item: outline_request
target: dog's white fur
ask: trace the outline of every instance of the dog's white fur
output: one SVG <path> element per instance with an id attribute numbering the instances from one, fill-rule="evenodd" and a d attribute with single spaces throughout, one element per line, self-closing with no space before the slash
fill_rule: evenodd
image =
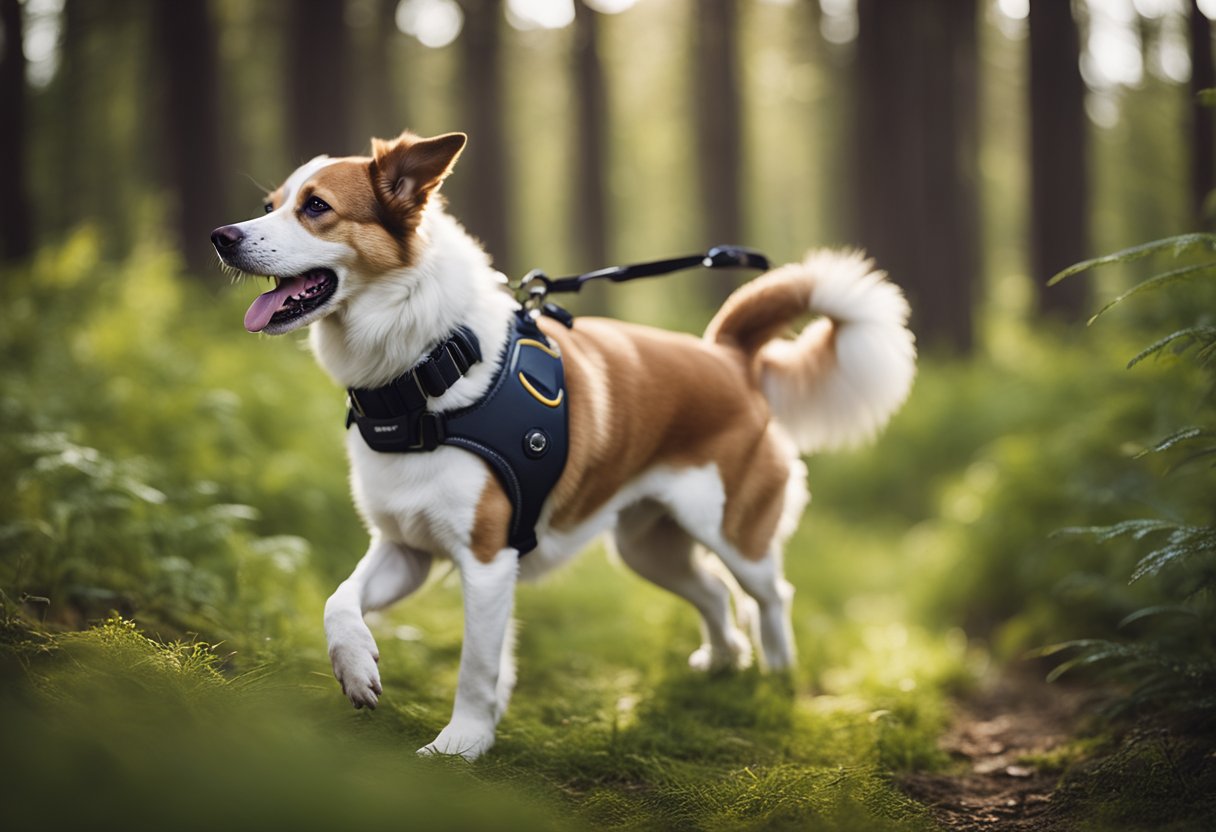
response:
<path id="1" fill-rule="evenodd" d="M 369 449 L 356 430 L 347 433 L 354 499 L 372 535 L 366 555 L 327 601 L 324 620 L 334 672 L 355 707 L 374 707 L 381 693 L 378 649 L 363 615 L 404 598 L 424 584 L 434 558 L 452 559 L 460 573 L 466 624 L 452 720 L 420 753 L 459 754 L 471 760 L 489 749 L 514 684 L 512 618 L 515 583 L 520 578 L 535 578 L 564 562 L 602 532 L 613 531 L 622 560 L 645 577 L 693 602 L 703 617 L 704 644 L 689 657 L 694 668 L 743 667 L 751 661 L 752 644 L 732 617 L 729 584 L 737 582 L 739 621 L 761 647 L 765 667 L 789 668 L 795 652 L 788 618 L 792 588 L 782 578 L 781 549 L 806 504 L 805 471 L 795 449 L 842 445 L 871 435 L 906 396 L 914 370 L 911 337 L 903 327 L 908 309 L 897 289 L 873 275 L 860 256 L 826 254 L 786 268 L 819 272 L 811 309 L 831 316 L 838 327 L 839 371 L 798 375 L 782 361 L 781 351 L 798 351 L 798 342 L 774 341 L 765 347 L 763 389 L 790 438 L 784 440 L 791 466 L 781 521 L 768 555 L 759 559 L 744 557 L 722 533 L 726 491 L 717 466 L 654 467 L 636 478 L 575 528 L 552 529 L 549 506 L 537 526 L 538 548 L 521 560 L 510 547 L 485 562 L 471 552 L 469 534 L 489 474 L 483 462 L 464 450 L 444 446 L 428 454 L 381 454 Z M 320 156 L 298 169 L 284 184 L 281 208 L 237 226 L 255 250 L 240 268 L 270 274 L 292 274 L 323 266 L 336 273 L 339 287 L 331 303 L 285 328 L 312 324 L 310 344 L 321 366 L 343 387 L 382 386 L 416 363 L 458 324 L 470 327 L 478 336 L 486 360 L 429 407 L 442 412 L 477 401 L 494 377 L 514 305 L 481 247 L 433 200 L 425 209 L 418 231 L 418 260 L 394 273 L 362 274 L 355 251 L 306 231 L 292 206 L 299 187 L 333 161 Z M 696 543 L 715 553 L 733 581 L 695 551 Z"/>

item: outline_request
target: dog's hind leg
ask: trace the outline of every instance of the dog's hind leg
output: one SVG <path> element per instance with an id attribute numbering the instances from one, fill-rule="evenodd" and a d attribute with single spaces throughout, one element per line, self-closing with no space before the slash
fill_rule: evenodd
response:
<path id="1" fill-rule="evenodd" d="M 730 592 L 726 585 L 702 563 L 692 539 L 658 503 L 646 502 L 629 507 L 621 512 L 615 534 L 616 545 L 622 560 L 640 575 L 692 603 L 701 613 L 703 644 L 688 657 L 690 666 L 698 670 L 736 669 L 749 666 L 752 656 L 751 646 L 746 636 L 736 627 L 731 613 Z"/>
<path id="2" fill-rule="evenodd" d="M 763 656 L 763 668 L 772 671 L 783 671 L 792 667 L 795 659 L 795 648 L 790 619 L 794 588 L 783 576 L 781 550 L 775 547 L 760 560 L 751 560 L 741 557 L 728 546 L 724 546 L 719 552 L 722 561 L 744 591 L 756 601 L 758 607 L 756 628 Z"/>
<path id="3" fill-rule="evenodd" d="M 800 480 L 789 477 L 779 509 L 793 520 L 782 519 L 768 540 L 760 557 L 747 557 L 728 537 L 723 528 L 725 492 L 716 469 L 692 469 L 683 476 L 680 489 L 674 489 L 664 497 L 675 522 L 698 543 L 715 553 L 743 591 L 754 599 L 759 609 L 755 615 L 764 668 L 768 670 L 784 670 L 793 666 L 795 651 L 789 616 L 794 589 L 784 578 L 782 567 L 782 542 L 805 502 L 805 493 Z"/>
<path id="4" fill-rule="evenodd" d="M 326 602 L 324 620 L 330 658 L 335 674 L 344 692 L 356 708 L 374 708 L 382 691 L 378 668 L 379 652 L 374 639 L 363 618 L 365 613 L 388 606 L 415 591 L 426 580 L 432 560 L 430 555 L 376 536 L 349 578 L 343 581 Z"/>

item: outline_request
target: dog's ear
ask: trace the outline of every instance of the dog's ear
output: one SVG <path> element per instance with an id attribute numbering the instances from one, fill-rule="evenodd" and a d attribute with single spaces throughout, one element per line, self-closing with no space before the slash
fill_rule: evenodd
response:
<path id="1" fill-rule="evenodd" d="M 393 141 L 372 140 L 373 159 L 370 165 L 370 174 L 378 201 L 393 213 L 421 207 L 451 171 L 467 140 L 464 133 L 451 133 L 423 139 L 406 132 Z"/>

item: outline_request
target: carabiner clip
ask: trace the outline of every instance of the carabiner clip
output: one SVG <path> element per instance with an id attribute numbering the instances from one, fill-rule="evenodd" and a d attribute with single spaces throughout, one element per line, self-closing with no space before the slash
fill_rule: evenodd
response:
<path id="1" fill-rule="evenodd" d="M 534 269 L 525 274 L 514 288 L 515 299 L 526 309 L 531 310 L 539 309 L 544 303 L 550 287 L 551 281 L 540 269 Z"/>

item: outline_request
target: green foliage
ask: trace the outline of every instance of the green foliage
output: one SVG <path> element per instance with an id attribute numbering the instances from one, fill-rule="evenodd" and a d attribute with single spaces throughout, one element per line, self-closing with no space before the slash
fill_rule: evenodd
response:
<path id="1" fill-rule="evenodd" d="M 1061 270 L 1047 282 L 1050 287 L 1069 277 L 1103 266 L 1119 263 L 1127 263 L 1162 253 L 1169 253 L 1176 257 L 1184 253 L 1201 249 L 1216 250 L 1216 234 L 1205 232 L 1195 232 L 1141 244 L 1109 254 L 1083 261 Z M 1160 280 L 1166 275 L 1158 275 L 1141 283 L 1133 292 L 1154 288 L 1169 282 Z"/>
<path id="2" fill-rule="evenodd" d="M 61 249 L 44 251 L 30 269 L 6 273 L 0 292 L 0 405 L 6 425 L 0 440 L 0 537 L 5 549 L 0 585 L 12 598 L 43 598 L 40 616 L 74 626 L 118 608 L 165 632 L 207 632 L 223 638 L 246 628 L 277 636 L 300 607 L 317 608 L 319 595 L 310 563 L 322 552 L 321 569 L 338 572 L 363 543 L 340 475 L 343 465 L 340 445 L 316 441 L 309 425 L 341 423 L 341 398 L 295 345 L 219 336 L 227 330 L 239 332 L 239 298 L 231 292 L 220 302 L 202 286 L 183 278 L 171 257 L 142 247 L 119 267 L 100 260 L 94 234 L 84 229 Z M 256 596 L 259 604 L 235 604 Z"/>
<path id="3" fill-rule="evenodd" d="M 1216 454 L 1210 440 L 1216 433 L 1216 418 L 1210 393 L 1199 398 L 1198 410 L 1213 423 L 1175 429 L 1137 453 L 1137 459 L 1159 455 L 1176 457 L 1165 471 L 1165 476 L 1190 475 L 1186 489 L 1169 493 L 1158 484 L 1143 496 L 1171 519 L 1157 517 L 1130 519 L 1106 525 L 1065 529 L 1064 534 L 1089 537 L 1103 546 L 1129 539 L 1137 552 L 1129 583 L 1153 579 L 1153 602 L 1125 614 L 1118 627 L 1133 631 L 1133 640 L 1087 639 L 1066 641 L 1038 651 L 1044 657 L 1072 650 L 1073 657 L 1056 666 L 1049 679 L 1082 668 L 1101 667 L 1108 675 L 1128 685 L 1115 710 L 1144 709 L 1184 714 L 1209 726 L 1216 700 L 1211 692 L 1216 685 L 1216 520 L 1204 484 L 1211 485 L 1211 470 L 1193 472 L 1192 465 Z M 1134 357 L 1129 369 L 1149 357 L 1180 356 L 1187 352 L 1211 382 L 1216 382 L 1216 369 L 1209 360 L 1216 345 L 1216 331 L 1202 320 L 1153 342 Z M 1201 234 L 1159 241 L 1079 264 L 1057 275 L 1056 280 L 1109 262 L 1120 262 L 1163 250 L 1181 253 L 1198 248 L 1212 250 L 1214 235 Z M 1139 282 L 1106 305 L 1098 315 L 1133 296 L 1214 271 L 1216 262 L 1207 261 L 1172 269 Z M 1175 518 L 1196 518 L 1189 522 Z"/>
<path id="4" fill-rule="evenodd" d="M 1165 830 L 1189 831 L 1208 829 L 1216 812 L 1216 769 L 1208 739 L 1154 728 L 1138 728 L 1101 748 L 1102 754 L 1087 759 L 1071 760 L 1053 801 L 1073 805 L 1077 822 L 1067 827 L 1087 832 Z"/>

